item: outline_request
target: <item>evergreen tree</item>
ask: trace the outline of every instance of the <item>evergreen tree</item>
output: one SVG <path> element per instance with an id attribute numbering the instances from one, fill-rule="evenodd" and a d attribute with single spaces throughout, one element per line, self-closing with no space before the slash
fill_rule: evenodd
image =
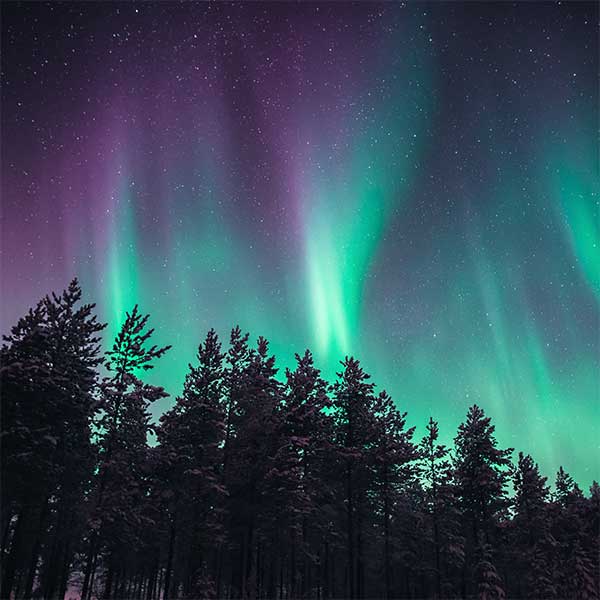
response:
<path id="1" fill-rule="evenodd" d="M 177 527 L 177 547 L 174 564 L 167 568 L 177 567 L 174 579 L 182 584 L 183 592 L 186 597 L 197 597 L 215 593 L 214 589 L 207 590 L 202 587 L 207 579 L 206 573 L 214 567 L 215 542 L 223 536 L 221 510 L 224 503 L 226 491 L 222 485 L 223 447 L 225 436 L 225 405 L 223 393 L 223 356 L 216 332 L 211 329 L 197 351 L 198 366 L 189 365 L 182 395 L 176 401 L 175 406 L 162 417 L 158 435 L 167 477 L 167 490 L 173 490 L 176 498 L 172 510 L 171 520 Z"/>
<path id="2" fill-rule="evenodd" d="M 451 575 L 462 567 L 464 560 L 464 539 L 460 530 L 460 513 L 449 448 L 438 443 L 439 425 L 431 417 L 426 427 L 427 433 L 420 443 L 420 449 L 422 465 L 422 476 L 425 488 L 425 498 L 424 509 L 430 520 L 430 536 L 431 544 L 432 566 L 434 577 L 434 598 L 449 597 L 455 588 Z"/>
<path id="3" fill-rule="evenodd" d="M 574 481 L 572 477 L 560 466 L 556 476 L 554 500 L 566 507 L 582 498 L 583 496 L 581 489 Z"/>
<path id="4" fill-rule="evenodd" d="M 96 383 L 96 368 L 101 362 L 98 333 L 105 327 L 93 316 L 94 304 L 80 304 L 82 293 L 77 280 L 73 280 L 63 294 L 47 296 L 19 322 L 5 339 L 1 354 L 2 421 L 2 475 L 3 551 L 7 556 L 3 562 L 2 597 L 9 597 L 11 590 L 26 597 L 31 596 L 36 579 L 40 585 L 42 595 L 49 598 L 66 589 L 69 569 L 77 541 L 84 488 L 91 474 L 92 454 L 90 439 L 90 423 L 95 407 L 93 393 Z"/>
<path id="5" fill-rule="evenodd" d="M 376 441 L 375 411 L 376 399 L 374 393 L 374 384 L 368 381 L 371 377 L 364 372 L 358 360 L 347 357 L 342 363 L 343 369 L 338 375 L 338 381 L 333 385 L 334 433 L 338 450 L 340 469 L 340 496 L 343 500 L 345 524 L 346 566 L 347 574 L 346 578 L 345 595 L 360 598 L 364 596 L 365 562 L 364 536 L 367 515 L 368 493 L 373 485 L 373 471 L 369 462 L 369 450 Z"/>
<path id="6" fill-rule="evenodd" d="M 271 478 L 275 475 L 269 467 L 269 458 L 277 452 L 278 407 L 281 400 L 281 385 L 276 379 L 275 357 L 268 355 L 268 343 L 263 337 L 259 337 L 256 349 L 247 352 L 246 342 L 247 336 L 239 336 L 239 330 L 234 330 L 229 356 L 230 367 L 226 376 L 230 396 L 228 402 L 228 421 L 229 437 L 226 441 L 226 485 L 229 495 L 227 508 L 233 545 L 239 558 L 233 561 L 231 575 L 231 587 L 243 598 L 248 594 L 256 595 L 259 584 L 258 571 L 261 549 L 265 544 L 263 536 L 270 522 L 273 502 Z"/>
<path id="7" fill-rule="evenodd" d="M 594 481 L 590 487 L 590 495 L 585 516 L 585 523 L 582 535 L 583 540 L 582 543 L 586 549 L 589 557 L 592 562 L 592 572 L 594 575 L 594 588 L 597 597 L 600 597 L 600 487 L 597 481 Z"/>
<path id="8" fill-rule="evenodd" d="M 149 473 L 147 437 L 152 430 L 148 408 L 151 403 L 167 395 L 163 388 L 145 383 L 137 376 L 152 368 L 152 362 L 162 356 L 170 347 L 146 346 L 154 331 L 146 328 L 149 316 L 140 314 L 136 305 L 131 313 L 127 313 L 125 321 L 115 339 L 112 349 L 106 353 L 108 375 L 101 383 L 99 408 L 101 412 L 97 421 L 99 456 L 98 473 L 94 495 L 94 508 L 90 519 L 91 535 L 82 595 L 84 599 L 90 591 L 98 556 L 102 551 L 106 570 L 103 595 L 108 599 L 120 589 L 115 584 L 126 579 L 130 550 L 140 542 L 141 529 L 145 526 L 143 519 L 145 499 L 148 492 L 147 482 Z"/>
<path id="9" fill-rule="evenodd" d="M 383 597 L 388 598 L 394 597 L 393 584 L 393 559 L 400 554 L 400 549 L 404 550 L 404 567 L 408 569 L 414 567 L 417 555 L 409 556 L 407 552 L 411 546 L 407 533 L 412 532 L 413 548 L 416 548 L 416 512 L 411 501 L 416 482 L 418 450 L 412 441 L 415 427 L 406 429 L 406 413 L 399 412 L 392 399 L 386 391 L 382 391 L 377 397 L 374 404 L 376 439 L 371 451 L 374 474 L 372 497 L 380 515 L 383 541 L 383 557 L 381 563 L 381 571 L 383 575 Z M 402 536 L 394 535 L 394 528 L 401 530 L 406 534 Z"/>
<path id="10" fill-rule="evenodd" d="M 572 598 L 598 598 L 598 575 L 594 565 L 598 562 L 598 547 L 597 543 L 585 544 L 589 539 L 585 534 L 592 517 L 588 511 L 590 501 L 584 497 L 581 489 L 569 474 L 561 466 L 556 475 L 554 501 L 549 508 L 552 536 L 556 540 L 555 547 L 556 556 L 555 565 L 556 586 L 559 597 Z"/>
<path id="11" fill-rule="evenodd" d="M 70 582 L 82 588 L 82 598 L 128 598 L 139 600 L 178 598 L 475 598 L 597 599 L 599 595 L 600 487 L 594 481 L 588 496 L 561 466 L 552 495 L 533 458 L 520 452 L 516 466 L 510 465 L 510 449 L 498 449 L 491 420 L 476 406 L 471 407 L 455 439 L 454 452 L 440 443 L 438 424 L 431 418 L 418 449 L 413 443 L 414 430 L 386 392 L 379 393 L 356 359 L 347 358 L 335 384 L 328 387 L 307 350 L 281 383 L 266 340 L 259 338 L 256 348 L 248 347 L 248 336 L 235 327 L 226 353 L 212 329 L 198 348 L 196 364 L 190 365 L 180 396 L 159 421 L 156 446 L 148 446 L 151 402 L 167 396 L 163 388 L 146 383 L 142 375 L 169 349 L 151 345 L 147 318 L 134 307 L 105 356 L 107 375 L 99 382 L 101 326 L 93 315 L 93 305 L 81 305 L 81 290 L 75 280 L 63 294 L 45 297 L 15 325 L 0 351 L 1 418 L 2 598 L 63 598 Z M 513 494 L 506 493 L 511 478 Z"/>
<path id="12" fill-rule="evenodd" d="M 540 475 L 538 466 L 531 457 L 520 452 L 516 469 L 513 476 L 515 525 L 520 529 L 528 546 L 534 546 L 539 536 L 544 533 L 545 523 L 545 507 L 549 493 L 546 483 L 547 478 Z"/>
<path id="13" fill-rule="evenodd" d="M 478 547 L 485 547 L 495 543 L 499 522 L 506 518 L 506 511 L 508 504 L 506 487 L 508 483 L 511 449 L 499 449 L 494 435 L 495 428 L 491 421 L 477 405 L 473 405 L 468 411 L 466 421 L 460 425 L 455 440 L 455 474 L 466 542 L 465 566 L 461 591 L 464 596 L 473 589 L 474 569 L 476 565 Z"/>
<path id="14" fill-rule="evenodd" d="M 519 596 L 534 597 L 542 588 L 545 594 L 551 594 L 553 587 L 551 576 L 539 561 L 541 551 L 548 559 L 552 541 L 549 536 L 547 504 L 549 493 L 545 478 L 540 475 L 538 466 L 531 457 L 520 452 L 517 464 L 513 474 L 513 486 L 514 490 L 513 505 L 514 517 L 512 523 L 513 535 L 507 560 L 508 566 L 511 570 L 515 593 Z"/>
<path id="15" fill-rule="evenodd" d="M 274 519 L 286 524 L 277 532 L 290 542 L 290 568 L 292 575 L 289 585 L 291 595 L 305 597 L 313 587 L 313 583 L 321 584 L 321 574 L 317 568 L 321 549 L 327 534 L 329 523 L 323 517 L 321 506 L 331 502 L 332 491 L 324 476 L 328 457 L 331 453 L 331 418 L 324 412 L 332 405 L 327 394 L 327 385 L 316 368 L 311 353 L 307 350 L 303 356 L 296 355 L 296 370 L 286 370 L 286 388 L 284 392 L 284 403 L 280 408 L 278 450 L 271 462 L 271 480 L 275 488 L 272 492 L 278 495 L 278 506 Z M 282 545 L 281 540 L 273 546 Z"/>

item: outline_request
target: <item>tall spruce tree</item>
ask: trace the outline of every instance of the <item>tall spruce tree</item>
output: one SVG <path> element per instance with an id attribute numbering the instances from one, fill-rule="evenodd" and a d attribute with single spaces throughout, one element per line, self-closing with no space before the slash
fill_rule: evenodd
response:
<path id="1" fill-rule="evenodd" d="M 327 392 L 327 385 L 314 365 L 312 354 L 307 350 L 303 356 L 296 355 L 296 370 L 286 370 L 286 385 L 278 419 L 278 448 L 271 460 L 270 480 L 278 500 L 272 528 L 277 520 L 276 536 L 289 542 L 290 595 L 304 597 L 316 586 L 322 585 L 320 572 L 318 568 L 319 556 L 324 539 L 327 535 L 328 524 L 320 508 L 331 500 L 331 489 L 324 476 L 325 464 L 330 453 L 331 419 L 325 412 L 331 405 Z M 282 539 L 273 544 L 274 549 L 281 545 Z"/>
<path id="2" fill-rule="evenodd" d="M 227 508 L 234 551 L 239 558 L 233 560 L 230 580 L 233 593 L 244 597 L 249 594 L 256 595 L 259 584 L 258 573 L 260 557 L 266 542 L 264 538 L 274 501 L 270 479 L 273 475 L 269 466 L 269 457 L 276 453 L 278 440 L 277 434 L 278 406 L 281 401 L 281 385 L 276 379 L 275 357 L 268 355 L 268 342 L 262 337 L 258 338 L 256 350 L 247 351 L 245 337 L 234 330 L 229 358 L 230 367 L 226 376 L 230 397 L 228 401 L 228 422 L 229 434 L 226 438 L 226 486 L 229 493 Z"/>
<path id="3" fill-rule="evenodd" d="M 595 479 L 589 489 L 590 495 L 585 514 L 585 522 L 584 529 L 582 533 L 583 543 L 592 562 L 592 571 L 594 575 L 594 584 L 596 596 L 600 598 L 600 486 Z"/>
<path id="4" fill-rule="evenodd" d="M 412 440 L 415 428 L 406 428 L 406 414 L 397 409 L 391 397 L 385 390 L 376 397 L 373 407 L 375 419 L 376 438 L 369 452 L 374 474 L 373 485 L 370 495 L 377 510 L 374 521 L 376 538 L 372 543 L 382 546 L 382 555 L 381 566 L 377 571 L 383 573 L 383 585 L 379 594 L 385 598 L 391 598 L 398 594 L 394 585 L 394 559 L 400 556 L 403 548 L 403 567 L 407 569 L 412 566 L 414 555 L 410 553 L 410 549 L 416 549 L 416 524 L 413 500 L 418 468 L 416 461 L 418 457 L 418 451 Z M 401 536 L 394 533 L 401 529 L 405 534 Z"/>
<path id="5" fill-rule="evenodd" d="M 153 361 L 161 357 L 170 347 L 147 346 L 154 330 L 146 327 L 150 315 L 142 315 L 136 306 L 126 317 L 110 351 L 106 352 L 109 375 L 102 380 L 100 394 L 100 415 L 97 421 L 97 441 L 99 449 L 98 472 L 93 500 L 93 509 L 90 522 L 91 532 L 82 593 L 84 598 L 91 593 L 94 574 L 98 559 L 102 558 L 106 572 L 103 595 L 106 599 L 116 596 L 120 589 L 117 583 L 123 583 L 130 575 L 128 568 L 132 549 L 140 542 L 141 531 L 144 526 L 143 509 L 148 492 L 147 485 L 149 472 L 147 436 L 153 429 L 150 421 L 149 404 L 167 395 L 163 388 L 145 383 L 138 376 L 153 367 Z"/>
<path id="6" fill-rule="evenodd" d="M 499 522 L 507 517 L 506 512 L 508 507 L 507 488 L 509 477 L 510 457 L 513 449 L 499 449 L 494 434 L 495 428 L 479 406 L 473 405 L 468 411 L 466 421 L 459 426 L 455 442 L 455 474 L 466 542 L 465 566 L 461 592 L 465 595 L 474 591 L 476 577 L 475 568 L 482 560 L 486 565 L 493 559 L 487 548 L 495 544 Z"/>
<path id="7" fill-rule="evenodd" d="M 170 572 L 174 570 L 170 589 L 176 590 L 180 584 L 185 597 L 204 597 L 216 594 L 210 574 L 214 571 L 217 542 L 222 541 L 223 529 L 222 508 L 225 502 L 226 491 L 222 484 L 223 446 L 225 439 L 225 405 L 223 385 L 223 356 L 216 332 L 211 329 L 197 351 L 197 366 L 189 365 L 182 395 L 176 399 L 175 406 L 162 417 L 158 435 L 162 458 L 166 467 L 166 490 L 175 492 L 170 519 L 175 525 L 176 546 L 174 558 L 168 566 Z"/>
<path id="8" fill-rule="evenodd" d="M 359 598 L 364 597 L 365 567 L 365 551 L 364 542 L 369 490 L 373 488 L 373 470 L 369 460 L 369 450 L 376 443 L 377 435 L 375 416 L 376 398 L 374 394 L 374 384 L 369 381 L 370 377 L 362 368 L 358 360 L 351 357 L 342 361 L 343 370 L 338 373 L 338 379 L 333 387 L 333 400 L 335 436 L 340 468 L 340 497 L 342 501 L 345 525 L 346 571 L 344 595 Z"/>
<path id="9" fill-rule="evenodd" d="M 420 448 L 422 468 L 421 473 L 424 485 L 424 510 L 430 521 L 427 553 L 431 558 L 430 562 L 434 580 L 433 597 L 438 598 L 451 596 L 455 587 L 452 575 L 462 567 L 464 560 L 464 539 L 461 531 L 460 514 L 452 464 L 450 456 L 450 449 L 439 443 L 439 424 L 431 418 L 426 427 L 427 433 L 421 441 Z"/>
<path id="10" fill-rule="evenodd" d="M 594 566 L 598 564 L 598 545 L 586 535 L 590 523 L 593 519 L 593 513 L 589 512 L 589 500 L 585 498 L 580 487 L 561 466 L 556 474 L 554 501 L 549 508 L 552 535 L 555 541 L 555 578 L 558 597 L 594 599 L 599 597 L 597 582 L 599 578 Z"/>
<path id="11" fill-rule="evenodd" d="M 547 506 L 549 490 L 546 484 L 547 478 L 540 475 L 538 466 L 531 457 L 520 452 L 513 476 L 513 509 L 514 515 L 512 523 L 513 535 L 511 542 L 511 549 L 508 553 L 508 560 L 512 575 L 512 587 L 515 595 L 529 597 L 537 595 L 552 598 L 554 594 L 551 571 L 539 562 L 540 554 L 545 555 L 547 560 L 551 558 L 548 554 L 551 544 Z"/>
<path id="12" fill-rule="evenodd" d="M 82 292 L 77 280 L 73 280 L 63 294 L 47 296 L 19 322 L 5 339 L 1 354 L 2 424 L 2 477 L 3 549 L 2 598 L 15 594 L 30 597 L 36 580 L 45 599 L 65 592 L 71 562 L 78 539 L 83 492 L 93 467 L 90 437 L 90 424 L 95 405 L 93 395 L 96 382 L 96 368 L 101 362 L 98 335 L 104 327 L 93 314 L 94 304 L 80 304 Z"/>

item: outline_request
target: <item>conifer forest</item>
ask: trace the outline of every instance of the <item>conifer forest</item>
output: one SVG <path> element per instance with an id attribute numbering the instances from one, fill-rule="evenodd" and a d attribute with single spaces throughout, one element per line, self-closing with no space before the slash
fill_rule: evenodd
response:
<path id="1" fill-rule="evenodd" d="M 404 412 L 385 391 L 378 392 L 357 358 L 344 357 L 335 382 L 324 381 L 308 350 L 280 377 L 266 338 L 253 341 L 236 326 L 224 344 L 212 329 L 200 341 L 183 386 L 172 407 L 152 424 L 149 407 L 167 392 L 146 382 L 146 374 L 171 348 L 153 345 L 150 316 L 133 306 L 112 344 L 100 346 L 103 325 L 96 317 L 93 304 L 82 304 L 80 286 L 75 279 L 62 294 L 46 296 L 16 323 L 1 350 L 2 428 L 2 598 L 162 599 L 191 598 L 481 598 L 598 598 L 600 487 L 595 480 L 585 491 L 561 467 L 550 482 L 532 457 L 505 447 L 495 436 L 492 418 L 476 405 L 470 406 L 450 448 L 438 442 L 440 424 L 431 417 L 424 437 L 417 440 Z"/>
<path id="2" fill-rule="evenodd" d="M 338 0 L 0 0 L 0 600 L 600 600 L 600 38 L 598 1 Z"/>

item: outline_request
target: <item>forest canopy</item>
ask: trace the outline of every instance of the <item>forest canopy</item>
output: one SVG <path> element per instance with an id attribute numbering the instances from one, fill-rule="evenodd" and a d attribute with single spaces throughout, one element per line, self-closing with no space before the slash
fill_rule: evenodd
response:
<path id="1" fill-rule="evenodd" d="M 324 381 L 309 350 L 296 355 L 296 366 L 280 376 L 266 338 L 250 344 L 249 335 L 235 326 L 225 346 L 212 328 L 200 342 L 181 391 L 156 424 L 150 416 L 151 403 L 168 395 L 162 387 L 148 383 L 146 374 L 171 347 L 153 345 L 150 317 L 134 306 L 109 347 L 101 347 L 102 324 L 96 319 L 94 304 L 82 304 L 82 289 L 75 279 L 64 292 L 43 297 L 5 336 L 1 354 L 2 598 L 374 598 L 599 598 L 600 488 L 595 480 L 585 492 L 561 466 L 551 487 L 532 457 L 501 445 L 491 419 L 478 405 L 470 406 L 450 448 L 439 442 L 440 424 L 431 417 L 421 440 L 389 394 L 378 391 L 356 357 L 343 357 L 335 382 Z"/>

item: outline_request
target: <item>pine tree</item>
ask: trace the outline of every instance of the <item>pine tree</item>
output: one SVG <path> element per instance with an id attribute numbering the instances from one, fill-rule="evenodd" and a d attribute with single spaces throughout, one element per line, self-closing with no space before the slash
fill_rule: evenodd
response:
<path id="1" fill-rule="evenodd" d="M 515 523 L 521 530 L 528 546 L 534 546 L 538 537 L 543 534 L 546 519 L 545 508 L 549 493 L 546 483 L 547 478 L 540 475 L 538 466 L 531 457 L 520 452 L 518 457 L 518 461 L 513 478 Z"/>
<path id="2" fill-rule="evenodd" d="M 96 384 L 96 368 L 101 362 L 98 333 L 105 327 L 93 316 L 94 304 L 79 305 L 83 293 L 76 279 L 62 294 L 47 296 L 13 328 L 2 349 L 1 385 L 2 389 L 2 474 L 3 549 L 9 553 L 3 564 L 2 595 L 8 596 L 15 586 L 25 596 L 31 596 L 34 583 L 38 578 L 44 598 L 65 589 L 76 542 L 84 487 L 91 474 L 92 456 L 90 441 L 90 423 L 95 404 L 92 394 Z M 40 556 L 44 561 L 38 573 Z M 16 524 L 10 526 L 14 515 Z"/>
<path id="3" fill-rule="evenodd" d="M 598 598 L 597 574 L 594 561 L 597 565 L 598 546 L 593 543 L 587 546 L 585 533 L 588 519 L 589 500 L 585 498 L 581 489 L 569 474 L 561 466 L 556 475 L 554 501 L 550 508 L 551 532 L 556 542 L 556 576 L 558 596 L 572 598 Z"/>
<path id="4" fill-rule="evenodd" d="M 470 582 L 473 578 L 472 570 L 475 565 L 477 547 L 494 543 L 499 521 L 505 518 L 508 505 L 506 487 L 508 483 L 511 449 L 499 449 L 494 435 L 495 426 L 491 425 L 491 421 L 477 405 L 473 405 L 468 411 L 466 421 L 460 425 L 455 440 L 455 472 L 458 496 L 463 517 L 464 530 L 466 541 L 466 557 L 462 588 L 462 592 L 465 596 L 473 586 Z"/>
<path id="5" fill-rule="evenodd" d="M 230 337 L 230 345 L 226 358 L 227 365 L 224 382 L 226 397 L 226 422 L 224 454 L 224 466 L 225 476 L 227 476 L 231 451 L 232 441 L 235 436 L 236 415 L 245 387 L 245 373 L 252 355 L 248 346 L 249 333 L 243 334 L 237 325 L 232 331 Z"/>
<path id="6" fill-rule="evenodd" d="M 583 496 L 581 489 L 569 474 L 560 466 L 556 476 L 554 497 L 557 502 L 566 507 L 572 503 L 580 500 Z"/>
<path id="7" fill-rule="evenodd" d="M 340 484 L 345 516 L 345 540 L 347 555 L 346 596 L 360 598 L 364 596 L 365 558 L 364 541 L 368 495 L 373 486 L 373 472 L 368 451 L 376 441 L 375 411 L 376 399 L 374 393 L 374 384 L 368 381 L 371 377 L 364 372 L 358 360 L 347 357 L 342 363 L 343 369 L 338 375 L 338 380 L 333 387 L 333 400 L 335 436 L 339 458 L 341 479 Z"/>
<path id="8" fill-rule="evenodd" d="M 167 395 L 163 388 L 144 383 L 137 375 L 152 368 L 152 362 L 162 356 L 170 347 L 146 346 L 154 331 L 146 328 L 149 316 L 140 314 L 136 305 L 131 313 L 127 313 L 125 321 L 115 339 L 112 349 L 106 353 L 109 375 L 101 383 L 99 408 L 101 413 L 97 421 L 99 456 L 98 470 L 92 515 L 90 543 L 82 594 L 83 599 L 90 591 L 97 556 L 102 552 L 107 572 L 104 587 L 104 597 L 109 598 L 118 591 L 117 582 L 126 578 L 130 549 L 138 544 L 143 526 L 144 501 L 148 493 L 147 482 L 149 473 L 147 437 L 152 430 L 148 408 L 151 403 Z M 98 546 L 101 541 L 105 548 Z"/>
<path id="9" fill-rule="evenodd" d="M 584 528 L 582 534 L 582 545 L 587 550 L 589 558 L 592 562 L 592 572 L 594 575 L 594 587 L 596 596 L 600 597 L 600 487 L 595 480 L 590 487 L 590 495 L 584 517 L 585 521 Z"/>
<path id="10" fill-rule="evenodd" d="M 323 517 L 321 507 L 331 501 L 331 490 L 324 476 L 325 463 L 330 452 L 331 418 L 324 412 L 332 405 L 327 394 L 327 385 L 314 365 L 312 354 L 307 349 L 303 356 L 296 355 L 296 370 L 286 370 L 286 388 L 279 414 L 278 449 L 270 462 L 270 481 L 277 496 L 277 504 L 274 518 L 279 524 L 277 535 L 284 537 L 273 544 L 274 549 L 287 539 L 291 547 L 289 559 L 291 572 L 290 593 L 295 596 L 305 597 L 312 587 L 319 554 L 324 539 L 327 535 L 328 523 Z"/>
<path id="11" fill-rule="evenodd" d="M 431 417 L 426 427 L 427 433 L 420 444 L 422 467 L 422 476 L 425 487 L 425 498 L 424 509 L 431 522 L 431 544 L 432 548 L 435 598 L 448 597 L 453 593 L 453 583 L 448 575 L 460 569 L 464 561 L 464 539 L 460 530 L 460 514 L 449 448 L 438 443 L 439 425 Z"/>
<path id="12" fill-rule="evenodd" d="M 552 545 L 548 523 L 547 501 L 549 496 L 549 491 L 546 484 L 547 478 L 540 475 L 538 466 L 531 457 L 520 452 L 517 464 L 513 474 L 513 486 L 514 490 L 513 505 L 514 517 L 512 521 L 513 537 L 509 553 L 510 559 L 508 560 L 515 586 L 515 593 L 520 596 L 535 597 L 542 588 L 546 594 L 552 593 L 553 584 L 548 572 L 539 562 L 540 554 L 548 554 Z M 546 561 L 552 557 L 547 555 Z"/>
<path id="13" fill-rule="evenodd" d="M 184 386 L 183 394 L 176 400 L 175 406 L 162 417 L 158 435 L 167 477 L 167 489 L 174 490 L 176 498 L 172 510 L 171 520 L 177 524 L 177 546 L 175 563 L 178 567 L 175 579 L 182 584 L 184 595 L 198 597 L 216 593 L 214 589 L 203 589 L 208 569 L 214 566 L 214 546 L 223 536 L 220 508 L 224 503 L 226 491 L 222 484 L 223 448 L 225 437 L 225 405 L 223 393 L 223 356 L 216 332 L 211 329 L 198 349 L 197 355 L 198 365 L 189 367 Z"/>
<path id="14" fill-rule="evenodd" d="M 415 513 L 411 502 L 412 490 L 416 484 L 418 451 L 412 440 L 414 433 L 414 427 L 406 429 L 406 413 L 401 413 L 396 407 L 392 399 L 386 391 L 382 391 L 376 398 L 373 408 L 375 419 L 376 439 L 369 452 L 374 470 L 374 475 L 372 497 L 377 507 L 382 524 L 383 550 L 382 568 L 383 576 L 383 594 L 385 598 L 393 597 L 392 579 L 393 571 L 393 559 L 402 547 L 405 554 L 405 567 L 413 566 L 415 555 L 407 564 L 408 551 L 411 545 L 406 534 L 410 531 L 416 532 Z M 401 537 L 394 535 L 394 529 L 402 529 L 405 535 Z M 417 535 L 413 535 L 413 542 Z"/>
<path id="15" fill-rule="evenodd" d="M 259 337 L 256 348 L 248 352 L 246 344 L 247 336 L 241 336 L 238 330 L 234 330 L 229 356 L 229 367 L 226 377 L 229 396 L 228 403 L 228 437 L 226 433 L 226 485 L 229 495 L 227 508 L 230 521 L 230 534 L 239 558 L 233 561 L 231 576 L 231 585 L 241 597 L 257 594 L 260 547 L 265 544 L 262 536 L 270 521 L 274 499 L 270 494 L 273 485 L 269 480 L 272 475 L 268 459 L 277 452 L 278 407 L 281 401 L 281 385 L 276 379 L 275 357 L 268 355 L 268 343 L 263 337 Z"/>

